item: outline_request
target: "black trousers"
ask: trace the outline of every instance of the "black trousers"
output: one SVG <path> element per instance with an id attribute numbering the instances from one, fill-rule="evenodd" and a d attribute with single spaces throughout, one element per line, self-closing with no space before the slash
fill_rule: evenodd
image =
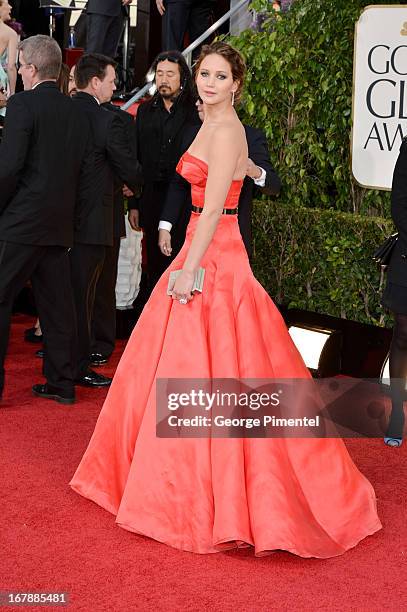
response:
<path id="1" fill-rule="evenodd" d="M 44 338 L 45 357 L 43 363 L 43 371 L 48 383 L 56 389 L 74 393 L 74 368 L 73 353 L 76 334 L 74 310 L 69 270 L 68 249 L 60 246 L 40 246 L 20 244 L 0 241 L 0 395 L 3 388 L 5 375 L 4 364 L 8 343 L 13 301 L 28 280 L 31 280 Z"/>
<path id="2" fill-rule="evenodd" d="M 86 53 L 100 53 L 112 58 L 116 58 L 118 45 L 124 28 L 124 16 L 122 12 L 115 17 L 90 13 L 87 16 L 87 34 Z"/>
<path id="3" fill-rule="evenodd" d="M 147 281 L 148 291 L 150 294 L 160 277 L 170 264 L 181 247 L 185 238 L 185 229 L 181 228 L 182 237 L 176 226 L 171 232 L 171 236 L 173 251 L 173 255 L 170 257 L 163 255 L 158 245 L 158 228 L 162 210 L 165 200 L 168 188 L 168 182 L 146 182 L 143 187 L 142 196 L 140 202 L 140 223 L 144 231 L 144 235 L 143 240 L 145 241 L 147 258 Z"/>
<path id="4" fill-rule="evenodd" d="M 105 247 L 105 255 L 101 272 L 96 285 L 96 289 L 91 327 L 91 352 L 110 356 L 115 348 L 116 332 L 116 295 L 115 293 L 120 245 L 120 238 L 115 238 L 113 246 Z"/>
<path id="5" fill-rule="evenodd" d="M 91 348 L 91 325 L 94 308 L 96 286 L 101 273 L 105 256 L 106 247 L 102 245 L 93 245 L 76 243 L 70 252 L 71 280 L 75 306 L 77 325 L 76 362 L 75 378 L 79 378 L 85 375 L 89 369 Z"/>
<path id="6" fill-rule="evenodd" d="M 213 19 L 213 3 L 207 0 L 167 0 L 165 7 L 166 9 L 162 19 L 162 51 L 173 50 L 183 51 L 184 47 L 184 39 L 186 32 L 188 32 L 191 44 L 194 41 L 212 25 Z M 199 49 L 194 53 L 199 54 Z"/>
<path id="7" fill-rule="evenodd" d="M 169 257 L 162 254 L 158 246 L 158 224 L 155 226 L 146 226 L 145 229 L 144 239 L 146 244 L 147 264 L 147 275 L 149 292 L 150 294 L 161 276 L 171 263 L 175 256 L 176 255 Z"/>

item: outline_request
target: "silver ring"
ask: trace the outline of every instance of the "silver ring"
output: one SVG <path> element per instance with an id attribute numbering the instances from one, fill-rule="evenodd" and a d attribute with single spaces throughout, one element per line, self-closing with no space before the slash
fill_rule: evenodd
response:
<path id="1" fill-rule="evenodd" d="M 183 297 L 179 299 L 179 303 L 183 305 L 187 304 L 188 302 L 187 298 L 185 297 Z"/>

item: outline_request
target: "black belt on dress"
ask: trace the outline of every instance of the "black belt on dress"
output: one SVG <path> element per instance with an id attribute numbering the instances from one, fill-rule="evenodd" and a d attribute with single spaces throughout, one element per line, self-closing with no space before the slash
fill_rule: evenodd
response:
<path id="1" fill-rule="evenodd" d="M 222 214 L 227 215 L 237 215 L 238 213 L 238 208 L 230 209 L 225 208 L 222 210 Z M 203 209 L 202 207 L 199 207 L 192 205 L 192 211 L 196 213 L 202 213 Z"/>

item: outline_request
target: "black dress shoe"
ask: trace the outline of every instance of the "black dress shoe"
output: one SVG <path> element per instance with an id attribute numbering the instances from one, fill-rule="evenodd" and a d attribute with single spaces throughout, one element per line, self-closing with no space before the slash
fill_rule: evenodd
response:
<path id="1" fill-rule="evenodd" d="M 75 384 L 82 386 L 93 387 L 106 387 L 110 385 L 112 381 L 112 379 L 104 376 L 93 371 L 89 369 L 87 373 L 76 380 Z"/>
<path id="2" fill-rule="evenodd" d="M 43 339 L 42 333 L 41 335 L 36 335 L 36 329 L 37 328 L 33 327 L 28 329 L 24 331 L 24 337 L 25 341 L 32 343 L 42 343 Z"/>
<path id="3" fill-rule="evenodd" d="M 41 349 L 35 352 L 35 356 L 40 358 L 44 358 L 45 354 L 45 350 Z"/>
<path id="4" fill-rule="evenodd" d="M 75 395 L 59 389 L 53 387 L 47 384 L 37 384 L 32 387 L 32 391 L 35 396 L 41 397 L 54 400 L 62 404 L 73 404 L 75 401 Z"/>
<path id="5" fill-rule="evenodd" d="M 108 362 L 109 356 L 107 355 L 102 354 L 102 353 L 95 352 L 90 354 L 90 361 L 92 364 L 97 366 L 106 364 Z"/>

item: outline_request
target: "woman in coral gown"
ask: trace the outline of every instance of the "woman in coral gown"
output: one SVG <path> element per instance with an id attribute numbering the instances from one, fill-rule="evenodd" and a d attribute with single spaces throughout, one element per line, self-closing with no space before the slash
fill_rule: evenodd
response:
<path id="1" fill-rule="evenodd" d="M 306 378 L 310 376 L 275 305 L 253 275 L 237 225 L 236 207 L 247 165 L 247 148 L 244 131 L 232 104 L 241 92 L 245 66 L 239 54 L 223 42 L 203 48 L 196 70 L 196 83 L 205 107 L 205 121 L 191 148 L 181 159 L 176 170 L 191 183 L 193 210 L 184 247 L 156 286 L 125 349 L 90 442 L 71 483 L 73 489 L 115 515 L 118 526 L 189 552 L 212 553 L 235 547 L 252 545 L 257 556 L 280 548 L 304 557 L 326 558 L 341 554 L 381 528 L 372 486 L 357 469 L 340 439 L 160 438 L 156 436 L 156 378 Z M 191 294 L 195 272 L 200 265 L 206 270 L 202 294 Z M 182 269 L 170 298 L 167 293 L 170 270 Z"/>

